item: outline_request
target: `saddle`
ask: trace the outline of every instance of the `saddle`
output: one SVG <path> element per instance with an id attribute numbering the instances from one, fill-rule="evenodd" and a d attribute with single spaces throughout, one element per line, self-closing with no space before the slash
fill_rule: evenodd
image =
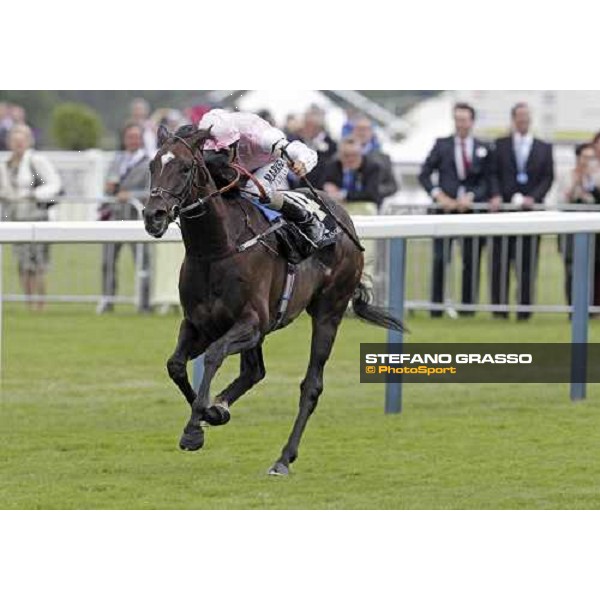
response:
<path id="1" fill-rule="evenodd" d="M 253 202 L 273 228 L 273 232 L 277 241 L 278 250 L 281 254 L 290 264 L 295 265 L 305 260 L 315 253 L 317 249 L 295 224 L 286 220 L 280 213 L 265 206 L 257 200 Z M 333 245 L 339 237 L 340 230 L 335 219 L 314 200 L 309 189 L 301 189 L 285 192 L 285 196 L 291 196 L 294 201 L 302 204 L 302 206 L 316 216 L 324 225 L 328 245 Z"/>
<path id="2" fill-rule="evenodd" d="M 265 206 L 256 198 L 248 201 L 255 205 L 270 226 L 264 233 L 241 245 L 237 251 L 243 251 L 259 243 L 273 234 L 277 242 L 277 250 L 290 264 L 295 265 L 305 260 L 315 253 L 317 249 L 298 227 L 284 218 L 281 213 Z M 323 194 L 319 194 L 321 202 L 327 205 L 328 210 L 323 210 L 322 206 L 314 199 L 311 191 L 307 188 L 284 192 L 309 211 L 317 216 L 325 226 L 325 233 L 331 246 L 336 242 L 341 231 L 336 221 L 330 213 L 334 214 L 337 207 L 334 202 Z M 206 157 L 206 164 L 215 182 L 219 185 L 230 183 L 230 166 L 228 158 L 224 154 L 214 153 Z"/>

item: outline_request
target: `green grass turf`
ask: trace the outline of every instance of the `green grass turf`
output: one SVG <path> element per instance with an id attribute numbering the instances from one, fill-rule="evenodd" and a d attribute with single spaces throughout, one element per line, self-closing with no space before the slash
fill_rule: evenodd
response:
<path id="1" fill-rule="evenodd" d="M 535 289 L 537 303 L 547 305 L 566 305 L 564 290 L 564 260 L 558 250 L 558 236 L 542 236 L 540 240 L 540 257 Z M 406 286 L 408 300 L 430 300 L 430 266 L 432 262 L 432 240 L 409 240 L 408 249 Z M 462 263 L 459 243 L 455 242 L 448 250 L 452 252 L 452 259 L 447 286 L 447 291 L 453 298 L 455 302 L 459 300 L 462 280 Z M 489 251 L 490 237 L 480 241 L 483 245 L 479 291 L 479 298 L 482 303 L 490 302 L 490 283 L 491 255 Z M 513 267 L 511 271 L 511 279 L 509 291 L 511 302 L 516 302 L 517 289 Z M 427 265 L 425 271 L 422 265 Z"/>
<path id="2" fill-rule="evenodd" d="M 51 295 L 73 295 L 98 296 L 102 294 L 101 283 L 102 246 L 98 244 L 80 244 L 76 246 L 65 244 L 53 244 L 50 249 L 50 266 L 47 279 L 48 288 L 47 293 Z M 118 294 L 122 296 L 134 297 L 134 261 L 131 246 L 125 245 L 121 250 L 117 267 Z M 21 290 L 18 276 L 16 260 L 11 246 L 5 246 L 2 272 L 4 277 L 3 281 L 4 293 L 9 294 L 21 294 Z"/>
<path id="3" fill-rule="evenodd" d="M 383 385 L 359 385 L 358 358 L 360 343 L 382 341 L 384 332 L 355 320 L 345 320 L 328 370 L 321 404 L 309 425 L 292 477 L 276 480 L 265 475 L 287 437 L 297 408 L 298 388 L 308 357 L 309 322 L 306 318 L 269 338 L 266 347 L 267 379 L 236 404 L 230 425 L 208 431 L 205 449 L 197 454 L 180 453 L 176 444 L 188 414 L 187 406 L 167 377 L 164 363 L 174 345 L 178 318 L 137 316 L 125 307 L 112 316 L 96 317 L 90 307 L 52 306 L 43 314 L 29 315 L 21 305 L 5 308 L 3 389 L 0 405 L 0 508 L 175 508 L 274 508 L 387 509 L 600 508 L 600 387 L 590 386 L 588 402 L 572 405 L 568 399 L 568 385 L 407 385 L 403 416 L 383 416 Z M 538 315 L 530 323 L 498 322 L 484 315 L 470 320 L 430 320 L 424 316 L 411 317 L 412 342 L 519 341 L 556 342 L 570 339 L 566 316 Z M 219 389 L 237 370 L 237 359 L 229 359 L 217 381 Z M 591 341 L 600 340 L 600 321 L 591 325 Z"/>

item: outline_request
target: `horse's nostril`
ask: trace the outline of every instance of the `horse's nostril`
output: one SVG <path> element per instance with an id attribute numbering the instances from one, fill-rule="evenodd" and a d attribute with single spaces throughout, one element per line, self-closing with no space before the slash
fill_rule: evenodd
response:
<path id="1" fill-rule="evenodd" d="M 163 220 L 167 215 L 167 211 L 162 209 L 144 209 L 143 214 L 144 219 L 148 221 L 156 221 Z"/>

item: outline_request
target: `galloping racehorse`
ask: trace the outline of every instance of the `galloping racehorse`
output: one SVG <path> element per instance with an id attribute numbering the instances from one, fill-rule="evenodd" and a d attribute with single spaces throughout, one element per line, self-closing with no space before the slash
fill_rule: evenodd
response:
<path id="1" fill-rule="evenodd" d="M 301 388 L 299 411 L 290 436 L 279 457 L 268 473 L 287 476 L 290 464 L 296 460 L 301 436 L 323 390 L 323 371 L 331 352 L 339 326 L 350 301 L 357 316 L 372 323 L 391 329 L 404 330 L 401 321 L 369 303 L 369 293 L 361 280 L 364 260 L 351 219 L 343 208 L 319 194 L 342 227 L 337 243 L 318 250 L 295 267 L 293 285 L 290 290 L 289 263 L 279 252 L 277 243 L 262 212 L 250 201 L 239 196 L 236 185 L 240 178 L 239 170 L 230 183 L 218 189 L 204 161 L 202 147 L 210 135 L 210 131 L 182 129 L 172 134 L 162 127 L 159 133 L 160 149 L 151 164 L 151 194 L 144 211 L 145 229 L 152 237 L 161 238 L 171 223 L 179 218 L 185 249 L 185 258 L 181 268 L 179 290 L 184 315 L 176 348 L 167 365 L 168 373 L 191 406 L 191 414 L 180 441 L 181 450 L 198 451 L 204 444 L 203 423 L 222 425 L 230 420 L 229 408 L 245 393 L 266 376 L 262 347 L 265 337 L 274 330 L 288 325 L 305 310 L 312 318 L 312 336 L 310 360 Z M 241 355 L 240 375 L 211 402 L 210 384 L 226 357 L 235 354 Z M 204 354 L 204 377 L 197 392 L 190 385 L 186 370 L 187 362 Z M 234 175 L 235 165 L 229 168 Z"/>

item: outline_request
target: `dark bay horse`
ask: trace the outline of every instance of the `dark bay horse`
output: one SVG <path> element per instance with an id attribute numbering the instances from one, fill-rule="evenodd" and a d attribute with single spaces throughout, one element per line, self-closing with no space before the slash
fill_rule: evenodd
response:
<path id="1" fill-rule="evenodd" d="M 159 133 L 160 149 L 151 164 L 151 194 L 144 211 L 145 229 L 154 237 L 161 238 L 170 224 L 179 217 L 186 256 L 181 268 L 179 287 L 183 316 L 176 348 L 167 364 L 168 372 L 191 406 L 191 414 L 180 441 L 181 449 L 192 451 L 200 450 L 204 443 L 203 422 L 221 426 L 230 420 L 229 408 L 246 392 L 266 376 L 262 347 L 264 339 L 276 327 L 285 327 L 306 310 L 312 319 L 312 339 L 309 365 L 301 387 L 299 411 L 287 442 L 269 474 L 288 475 L 290 464 L 296 460 L 302 434 L 323 390 L 323 371 L 332 349 L 340 323 L 350 301 L 357 316 L 383 327 L 403 330 L 401 321 L 369 303 L 369 293 L 361 281 L 364 255 L 349 235 L 357 236 L 351 219 L 343 208 L 328 200 L 330 208 L 350 235 L 342 232 L 336 244 L 319 250 L 298 265 L 292 294 L 283 318 L 278 313 L 288 270 L 287 260 L 279 254 L 273 235 L 242 252 L 239 245 L 254 238 L 269 226 L 257 207 L 241 197 L 233 182 L 219 189 L 205 163 L 202 151 L 203 144 L 210 135 L 208 131 L 183 128 L 173 135 L 162 127 Z M 240 353 L 240 375 L 211 402 L 210 384 L 226 357 Z M 197 392 L 191 387 L 186 371 L 187 362 L 204 354 L 204 377 Z"/>

